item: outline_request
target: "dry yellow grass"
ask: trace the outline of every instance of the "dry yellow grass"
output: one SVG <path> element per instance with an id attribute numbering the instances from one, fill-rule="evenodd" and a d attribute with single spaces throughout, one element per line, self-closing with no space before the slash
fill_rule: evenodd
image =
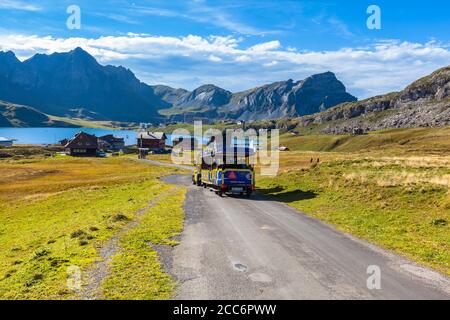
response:
<path id="1" fill-rule="evenodd" d="M 134 180 L 154 170 L 150 166 L 140 165 L 130 161 L 124 161 L 120 159 L 107 159 L 88 158 L 82 159 L 66 157 L 59 157 L 43 160 L 26 160 L 14 162 L 0 162 L 0 201 L 5 204 L 12 202 L 18 202 L 25 198 L 30 198 L 41 195 L 49 195 L 64 191 L 87 187 L 92 188 L 100 186 L 111 185 Z"/>

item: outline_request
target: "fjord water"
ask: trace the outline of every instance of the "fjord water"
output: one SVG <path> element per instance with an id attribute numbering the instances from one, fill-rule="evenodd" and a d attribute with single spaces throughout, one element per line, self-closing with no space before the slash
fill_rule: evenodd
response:
<path id="1" fill-rule="evenodd" d="M 16 139 L 15 144 L 55 144 L 66 138 L 72 138 L 77 133 L 81 131 L 96 135 L 97 137 L 109 134 L 113 134 L 114 136 L 124 138 L 126 146 L 136 144 L 136 131 L 130 130 L 114 130 L 91 128 L 0 128 L 0 137 Z"/>

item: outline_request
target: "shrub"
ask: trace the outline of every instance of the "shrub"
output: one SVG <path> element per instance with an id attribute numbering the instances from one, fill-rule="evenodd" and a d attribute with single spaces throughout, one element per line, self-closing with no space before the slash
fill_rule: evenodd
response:
<path id="1" fill-rule="evenodd" d="M 433 219 L 431 223 L 432 225 L 439 226 L 446 226 L 447 224 L 447 220 L 443 219 Z"/>
<path id="2" fill-rule="evenodd" d="M 129 218 L 123 214 L 119 213 L 112 216 L 112 221 L 114 222 L 125 221 L 129 220 Z"/>
<path id="3" fill-rule="evenodd" d="M 86 232 L 80 229 L 81 230 L 74 231 L 76 232 L 71 233 L 71 238 L 76 238 L 86 235 Z"/>
<path id="4" fill-rule="evenodd" d="M 38 259 L 49 254 L 50 253 L 49 251 L 45 249 L 42 249 L 37 251 L 36 250 L 35 255 L 33 259 Z"/>

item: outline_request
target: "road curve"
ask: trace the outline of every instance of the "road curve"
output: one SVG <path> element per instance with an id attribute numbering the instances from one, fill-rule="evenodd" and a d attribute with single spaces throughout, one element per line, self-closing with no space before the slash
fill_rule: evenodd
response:
<path id="1" fill-rule="evenodd" d="M 176 299 L 450 299 L 450 280 L 438 273 L 419 266 L 405 259 L 338 231 L 285 205 L 257 195 L 250 199 L 234 197 L 219 197 L 207 189 L 190 186 L 185 202 L 186 222 L 180 245 L 174 249 L 169 271 L 180 282 Z M 381 288 L 369 290 L 367 286 L 367 268 L 374 265 L 381 269 Z M 186 175 L 177 175 L 165 178 L 169 183 L 190 185 L 190 177 Z"/>

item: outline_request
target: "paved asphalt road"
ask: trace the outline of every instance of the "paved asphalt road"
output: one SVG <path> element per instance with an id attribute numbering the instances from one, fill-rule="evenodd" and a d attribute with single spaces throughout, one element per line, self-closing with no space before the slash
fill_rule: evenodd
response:
<path id="1" fill-rule="evenodd" d="M 236 197 L 219 197 L 209 190 L 191 185 L 189 175 L 179 175 L 166 178 L 169 183 L 190 185 L 185 204 L 186 224 L 180 243 L 173 252 L 169 270 L 180 282 L 177 299 L 450 299 L 450 281 L 436 272 L 420 267 L 405 259 L 338 231 L 283 204 L 268 200 L 257 195 L 249 199 Z M 369 290 L 367 286 L 367 267 L 377 265 L 381 271 L 381 289 Z"/>

